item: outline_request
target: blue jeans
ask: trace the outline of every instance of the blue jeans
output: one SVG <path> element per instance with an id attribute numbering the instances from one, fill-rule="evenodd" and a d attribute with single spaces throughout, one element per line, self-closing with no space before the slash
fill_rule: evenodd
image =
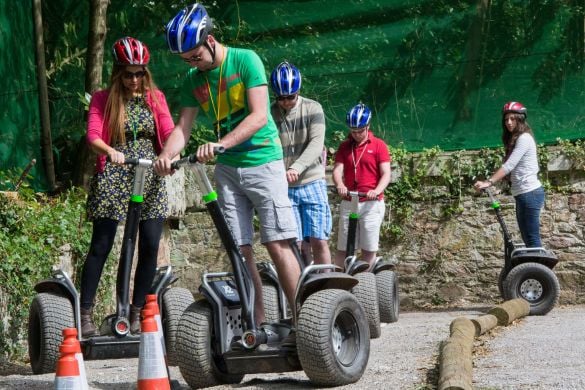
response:
<path id="1" fill-rule="evenodd" d="M 545 196 L 543 187 L 540 187 L 532 191 L 515 196 L 516 206 L 516 216 L 518 225 L 524 242 L 527 247 L 541 247 L 540 228 L 540 213 L 544 203 Z"/>

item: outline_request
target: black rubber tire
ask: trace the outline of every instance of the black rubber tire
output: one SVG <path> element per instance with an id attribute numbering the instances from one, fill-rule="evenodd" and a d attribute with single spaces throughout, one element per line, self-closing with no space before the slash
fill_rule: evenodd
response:
<path id="1" fill-rule="evenodd" d="M 194 301 L 193 295 L 188 289 L 177 287 L 167 289 L 163 292 L 162 303 L 161 319 L 163 327 L 165 344 L 167 357 L 167 362 L 169 366 L 174 366 L 178 365 L 178 359 L 176 349 L 176 335 L 178 326 L 181 318 L 184 312 Z"/>
<path id="2" fill-rule="evenodd" d="M 351 292 L 363 308 L 365 312 L 368 324 L 370 336 L 371 339 L 379 338 L 381 335 L 380 314 L 378 296 L 376 284 L 376 278 L 374 274 L 369 272 L 362 272 L 353 276 L 360 282 L 352 288 Z"/>
<path id="3" fill-rule="evenodd" d="M 241 374 L 231 375 L 219 368 L 223 363 L 220 357 L 213 356 L 212 345 L 214 341 L 213 326 L 213 316 L 209 304 L 205 301 L 198 301 L 191 304 L 184 313 L 178 326 L 176 348 L 179 368 L 182 375 L 191 388 L 201 388 L 214 386 L 222 384 L 239 384 L 245 375 Z"/>
<path id="4" fill-rule="evenodd" d="M 319 386 L 341 386 L 356 382 L 361 378 L 365 370 L 369 359 L 370 345 L 368 326 L 364 311 L 355 296 L 345 290 L 329 289 L 316 292 L 307 298 L 300 311 L 299 315 L 296 339 L 298 356 L 304 371 L 314 385 Z"/>
<path id="5" fill-rule="evenodd" d="M 503 287 L 504 294 L 508 296 L 508 299 L 522 298 L 528 301 L 530 305 L 530 315 L 544 315 L 551 311 L 558 301 L 560 293 L 560 285 L 556 276 L 552 270 L 544 265 L 538 263 L 531 262 L 520 264 L 512 268 L 504 280 Z"/>
<path id="6" fill-rule="evenodd" d="M 498 290 L 502 299 L 506 300 L 510 299 L 505 295 L 507 295 L 505 292 L 503 287 L 504 283 L 505 276 L 507 276 L 505 273 L 505 268 L 502 268 L 498 276 Z"/>
<path id="7" fill-rule="evenodd" d="M 278 322 L 281 317 L 279 306 L 278 292 L 277 288 L 272 281 L 262 280 L 262 294 L 264 306 L 265 317 L 265 321 L 269 323 Z"/>
<path id="8" fill-rule="evenodd" d="M 398 277 L 394 271 L 386 270 L 376 273 L 376 282 L 378 299 L 379 303 L 380 321 L 386 323 L 393 323 L 398 321 L 400 309 L 399 287 Z"/>
<path id="9" fill-rule="evenodd" d="M 41 293 L 35 296 L 30 306 L 28 326 L 28 350 L 32 370 L 34 374 L 42 374 L 55 372 L 56 364 L 60 356 L 59 349 L 63 338 L 62 333 L 62 329 L 75 327 L 74 322 L 74 316 L 71 301 L 66 297 L 52 293 Z"/>

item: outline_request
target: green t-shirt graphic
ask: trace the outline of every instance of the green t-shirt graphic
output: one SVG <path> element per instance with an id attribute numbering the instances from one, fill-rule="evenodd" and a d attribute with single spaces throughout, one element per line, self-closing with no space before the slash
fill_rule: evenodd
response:
<path id="1" fill-rule="evenodd" d="M 226 48 L 226 56 L 223 64 L 210 71 L 202 72 L 195 68 L 190 69 L 181 90 L 181 101 L 182 107 L 197 107 L 205 113 L 214 123 L 214 129 L 217 129 L 217 121 L 220 126 L 219 139 L 231 131 L 250 113 L 247 100 L 246 89 L 268 84 L 264 67 L 256 53 L 248 49 Z M 283 158 L 282 146 L 279 138 L 278 131 L 270 112 L 269 102 L 267 102 L 267 114 L 268 120 L 265 126 L 261 128 L 249 139 L 231 148 L 217 158 L 218 162 L 234 167 L 250 167 L 260 165 Z M 220 79 L 221 85 L 218 90 Z"/>

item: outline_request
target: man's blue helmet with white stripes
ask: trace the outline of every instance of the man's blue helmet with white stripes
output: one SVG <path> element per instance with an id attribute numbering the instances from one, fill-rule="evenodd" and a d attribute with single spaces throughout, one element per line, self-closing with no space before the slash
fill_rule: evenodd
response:
<path id="1" fill-rule="evenodd" d="M 351 128 L 361 128 L 369 125 L 371 118 L 371 110 L 364 104 L 360 103 L 352 108 L 347 114 L 346 119 L 347 125 Z"/>
<path id="2" fill-rule="evenodd" d="M 212 31 L 213 25 L 212 21 L 203 5 L 196 3 L 181 10 L 174 18 L 170 20 L 166 26 L 166 40 L 171 52 L 177 54 L 187 52 L 205 43 L 207 39 L 208 34 Z"/>
<path id="3" fill-rule="evenodd" d="M 301 75 L 299 70 L 293 65 L 287 62 L 282 62 L 272 72 L 270 79 L 272 89 L 277 96 L 284 96 L 296 94 L 300 90 L 301 84 Z"/>

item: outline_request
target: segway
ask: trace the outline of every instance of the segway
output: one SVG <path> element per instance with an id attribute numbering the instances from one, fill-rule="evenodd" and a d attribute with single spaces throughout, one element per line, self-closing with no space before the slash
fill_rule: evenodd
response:
<path id="1" fill-rule="evenodd" d="M 133 189 L 128 208 L 118 269 L 116 287 L 116 312 L 106 317 L 101 324 L 99 336 L 84 338 L 81 332 L 80 309 L 80 296 L 68 274 L 61 269 L 55 270 L 51 278 L 41 281 L 35 285 L 36 294 L 30 306 L 28 329 L 28 348 L 33 374 L 54 373 L 59 355 L 59 349 L 62 339 L 62 329 L 72 327 L 77 328 L 81 348 L 86 360 L 93 360 L 138 357 L 140 335 L 131 334 L 129 318 L 130 310 L 129 288 L 134 252 L 142 206 L 146 170 L 152 166 L 152 161 L 143 159 L 126 159 L 125 164 L 135 167 Z M 151 292 L 157 295 L 162 317 L 166 343 L 167 355 L 170 362 L 175 361 L 174 347 L 175 337 L 174 332 L 184 309 L 194 301 L 192 295 L 187 289 L 169 287 L 176 280 L 169 265 L 158 269 L 153 282 Z"/>
<path id="2" fill-rule="evenodd" d="M 258 326 L 254 319 L 254 287 L 238 246 L 225 219 L 203 165 L 197 162 L 196 156 L 192 155 L 172 164 L 173 169 L 189 165 L 194 171 L 197 183 L 204 194 L 203 199 L 229 258 L 232 270 L 228 272 L 205 273 L 202 277 L 202 283 L 199 288 L 202 298 L 190 305 L 182 316 L 177 333 L 177 349 L 180 371 L 189 385 L 194 388 L 241 382 L 245 374 L 297 371 L 302 369 L 315 385 L 340 386 L 355 382 L 361 378 L 368 362 L 370 349 L 368 325 L 362 308 L 354 296 L 347 291 L 357 284 L 356 279 L 344 273 L 334 272 L 335 265 L 309 265 L 302 270 L 295 292 L 295 302 L 291 308 L 292 318 L 279 320 L 268 325 Z M 326 269 L 333 272 L 318 272 Z M 217 148 L 216 155 L 223 149 Z"/>
<path id="3" fill-rule="evenodd" d="M 353 191 L 348 191 L 351 201 L 351 211 L 349 215 L 346 251 L 346 257 L 344 263 L 346 272 L 353 275 L 364 275 L 371 274 L 374 278 L 372 291 L 367 291 L 364 298 L 373 301 L 372 296 L 376 296 L 378 308 L 379 318 L 378 322 L 391 323 L 398 321 L 400 301 L 399 301 L 398 278 L 394 270 L 394 265 L 378 255 L 370 272 L 367 272 L 370 267 L 368 263 L 359 260 L 355 254 L 357 231 L 359 220 L 359 197 L 366 197 L 366 193 Z M 370 330 L 373 324 L 370 321 Z"/>
<path id="4" fill-rule="evenodd" d="M 560 292 L 560 284 L 553 270 L 558 262 L 557 256 L 551 251 L 542 247 L 527 248 L 524 243 L 514 243 L 501 214 L 501 206 L 489 187 L 483 190 L 489 195 L 492 208 L 501 227 L 504 240 L 504 266 L 500 272 L 498 279 L 498 288 L 503 300 L 522 298 L 530 303 L 530 315 L 545 315 L 557 304 Z"/>

